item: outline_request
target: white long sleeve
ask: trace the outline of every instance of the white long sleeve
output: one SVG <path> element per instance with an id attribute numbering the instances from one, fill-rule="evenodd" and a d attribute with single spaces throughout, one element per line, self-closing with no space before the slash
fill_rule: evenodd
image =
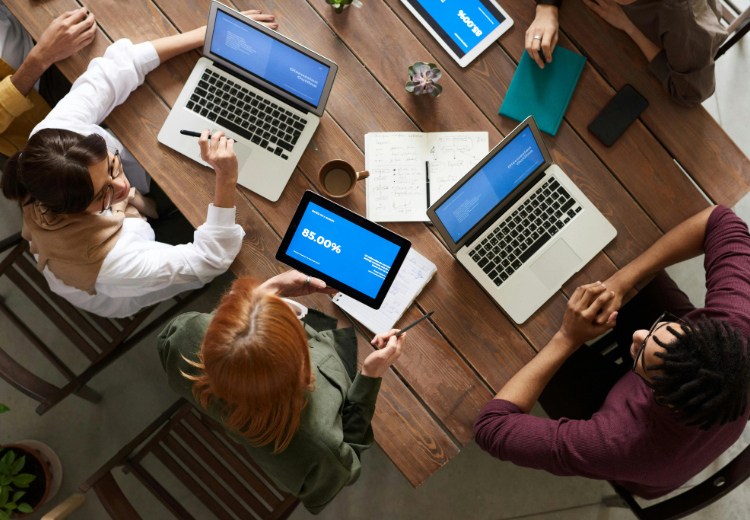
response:
<path id="1" fill-rule="evenodd" d="M 148 306 L 163 301 L 184 291 L 199 288 L 227 270 L 241 248 L 244 231 L 235 221 L 235 208 L 216 208 L 211 204 L 208 209 L 206 222 L 195 231 L 193 243 L 176 246 L 155 242 L 153 229 L 146 221 L 134 218 L 125 218 L 118 241 L 105 259 L 95 283 L 97 294 L 93 295 L 65 285 L 45 267 L 44 274 L 52 290 L 80 308 L 104 317 L 127 317 Z M 145 75 L 159 65 L 159 59 L 151 42 L 134 45 L 128 40 L 119 40 L 109 47 L 103 57 L 94 59 L 86 71 L 73 85 L 71 91 L 33 131 L 38 131 L 44 128 L 66 129 L 86 135 L 94 133 L 102 135 L 110 146 L 122 147 L 117 140 L 98 125 L 119 104 L 144 81 Z"/>

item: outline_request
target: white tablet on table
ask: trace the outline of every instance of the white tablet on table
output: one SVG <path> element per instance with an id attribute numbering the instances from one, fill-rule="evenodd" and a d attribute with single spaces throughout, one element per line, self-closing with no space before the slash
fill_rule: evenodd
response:
<path id="1" fill-rule="evenodd" d="M 513 25 L 513 21 L 494 0 L 400 0 L 407 7 L 437 40 L 441 45 L 462 67 L 466 66 Z"/>

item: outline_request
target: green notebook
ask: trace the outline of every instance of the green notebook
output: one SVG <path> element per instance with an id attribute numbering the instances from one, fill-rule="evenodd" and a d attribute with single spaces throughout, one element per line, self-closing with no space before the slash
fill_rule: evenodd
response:
<path id="1" fill-rule="evenodd" d="M 586 61 L 585 57 L 558 46 L 554 49 L 552 62 L 546 64 L 544 69 L 540 68 L 527 52 L 523 54 L 500 109 L 499 114 L 521 122 L 529 116 L 533 116 L 539 129 L 554 136 L 557 131 Z"/>

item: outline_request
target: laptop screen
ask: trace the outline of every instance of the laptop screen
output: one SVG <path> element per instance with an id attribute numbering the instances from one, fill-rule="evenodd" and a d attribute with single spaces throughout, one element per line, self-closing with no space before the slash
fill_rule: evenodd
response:
<path id="1" fill-rule="evenodd" d="M 526 127 L 508 143 L 488 162 L 439 207 L 434 211 L 455 243 L 459 242 L 466 234 L 545 161 L 541 151 L 530 128 Z"/>
<path id="2" fill-rule="evenodd" d="M 211 44 L 211 52 L 250 73 L 272 84 L 291 95 L 311 105 L 318 107 L 331 68 L 294 48 L 265 34 L 251 25 L 243 22 L 219 10 L 216 14 L 216 19 Z"/>

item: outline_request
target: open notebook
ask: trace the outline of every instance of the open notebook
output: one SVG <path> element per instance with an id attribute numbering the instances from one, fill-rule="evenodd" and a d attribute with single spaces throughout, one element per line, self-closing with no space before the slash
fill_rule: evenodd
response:
<path id="1" fill-rule="evenodd" d="M 436 132 L 432 133 L 410 132 L 389 132 L 385 133 L 368 133 L 365 137 L 365 156 L 366 168 L 370 175 L 366 180 L 367 208 L 367 219 L 377 222 L 429 221 L 426 212 L 430 204 L 436 201 L 488 153 L 488 132 Z"/>
<path id="2" fill-rule="evenodd" d="M 341 293 L 336 294 L 332 300 L 349 315 L 375 334 L 386 332 L 392 329 L 395 324 L 408 308 L 436 272 L 437 268 L 434 264 L 412 248 L 408 253 L 380 309 L 373 309 Z"/>

